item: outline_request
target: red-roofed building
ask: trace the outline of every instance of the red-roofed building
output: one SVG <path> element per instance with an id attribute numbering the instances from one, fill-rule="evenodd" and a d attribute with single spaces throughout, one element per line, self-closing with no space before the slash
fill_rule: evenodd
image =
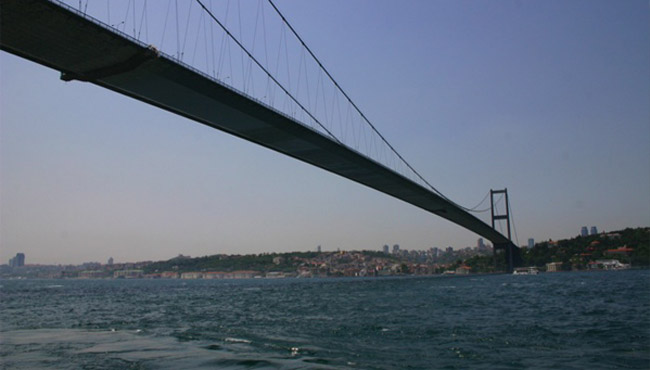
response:
<path id="1" fill-rule="evenodd" d="M 626 246 L 625 246 L 614 249 L 610 249 L 606 250 L 605 254 L 614 255 L 628 255 L 635 250 Z"/>

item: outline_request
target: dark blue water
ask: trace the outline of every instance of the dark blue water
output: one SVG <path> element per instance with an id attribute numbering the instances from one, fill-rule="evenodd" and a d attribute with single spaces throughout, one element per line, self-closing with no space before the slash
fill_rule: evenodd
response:
<path id="1" fill-rule="evenodd" d="M 604 272 L 540 274 L 536 276 L 493 275 L 487 276 L 368 279 L 205 280 L 58 280 L 0 281 L 0 365 L 8 369 L 176 369 L 201 368 L 346 368 L 377 369 L 481 368 L 494 369 L 548 368 L 563 369 L 625 368 L 650 369 L 650 270 Z"/>

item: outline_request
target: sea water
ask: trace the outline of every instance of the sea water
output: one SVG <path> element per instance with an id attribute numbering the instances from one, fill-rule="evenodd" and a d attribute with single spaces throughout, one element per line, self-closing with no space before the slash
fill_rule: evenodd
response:
<path id="1" fill-rule="evenodd" d="M 532 276 L 486 275 L 387 278 L 204 280 L 0 280 L 0 369 L 188 369 L 241 368 L 338 369 L 457 369 L 473 368 L 496 369 L 547 368 L 560 369 L 650 368 L 650 270 L 550 273 Z"/>

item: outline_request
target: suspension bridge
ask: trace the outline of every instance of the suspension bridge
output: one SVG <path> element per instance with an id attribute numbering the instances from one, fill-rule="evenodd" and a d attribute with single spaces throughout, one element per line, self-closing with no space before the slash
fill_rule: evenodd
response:
<path id="1" fill-rule="evenodd" d="M 506 197 L 506 216 L 495 214 L 495 204 L 483 211 L 492 209 L 492 226 L 472 214 L 480 207 L 466 208 L 450 200 L 432 185 L 405 160 L 367 118 L 322 64 L 271 0 L 256 2 L 254 24 L 243 27 L 239 10 L 239 25 L 228 25 L 228 14 L 234 14 L 229 1 L 224 9 L 217 9 L 211 1 L 201 0 L 180 2 L 175 0 L 155 2 L 166 8 L 160 13 L 158 28 L 146 1 L 128 1 L 123 8 L 111 10 L 115 2 L 105 2 L 104 19 L 89 9 L 101 2 L 66 3 L 53 0 L 0 0 L 0 48 L 5 51 L 59 71 L 63 81 L 85 81 L 133 98 L 268 148 L 382 192 L 448 220 L 491 241 L 495 249 L 503 249 L 509 271 L 518 263 L 518 249 L 510 239 L 509 206 Z M 266 32 L 271 20 L 264 15 L 271 12 L 282 27 Z M 495 224 L 505 218 L 509 221 L 507 236 L 496 229 Z M 269 53 L 268 45 L 274 35 L 278 41 L 278 52 Z M 297 61 L 290 61 L 289 50 L 297 51 Z M 252 46 L 244 45 L 245 29 Z M 294 40 L 294 50 L 289 45 L 288 40 Z"/>

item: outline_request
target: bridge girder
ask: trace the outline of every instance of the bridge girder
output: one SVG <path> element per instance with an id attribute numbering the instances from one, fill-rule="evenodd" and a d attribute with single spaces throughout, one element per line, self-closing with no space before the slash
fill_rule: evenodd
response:
<path id="1" fill-rule="evenodd" d="M 153 48 L 123 34 L 115 33 L 107 26 L 94 21 L 71 9 L 67 9 L 46 0 L 0 0 L 0 49 L 60 71 L 62 79 L 86 81 L 166 110 L 279 152 L 387 194 L 446 219 L 490 240 L 494 246 L 512 244 L 505 236 L 453 203 L 383 165 L 331 139 L 264 104 L 158 52 Z"/>

